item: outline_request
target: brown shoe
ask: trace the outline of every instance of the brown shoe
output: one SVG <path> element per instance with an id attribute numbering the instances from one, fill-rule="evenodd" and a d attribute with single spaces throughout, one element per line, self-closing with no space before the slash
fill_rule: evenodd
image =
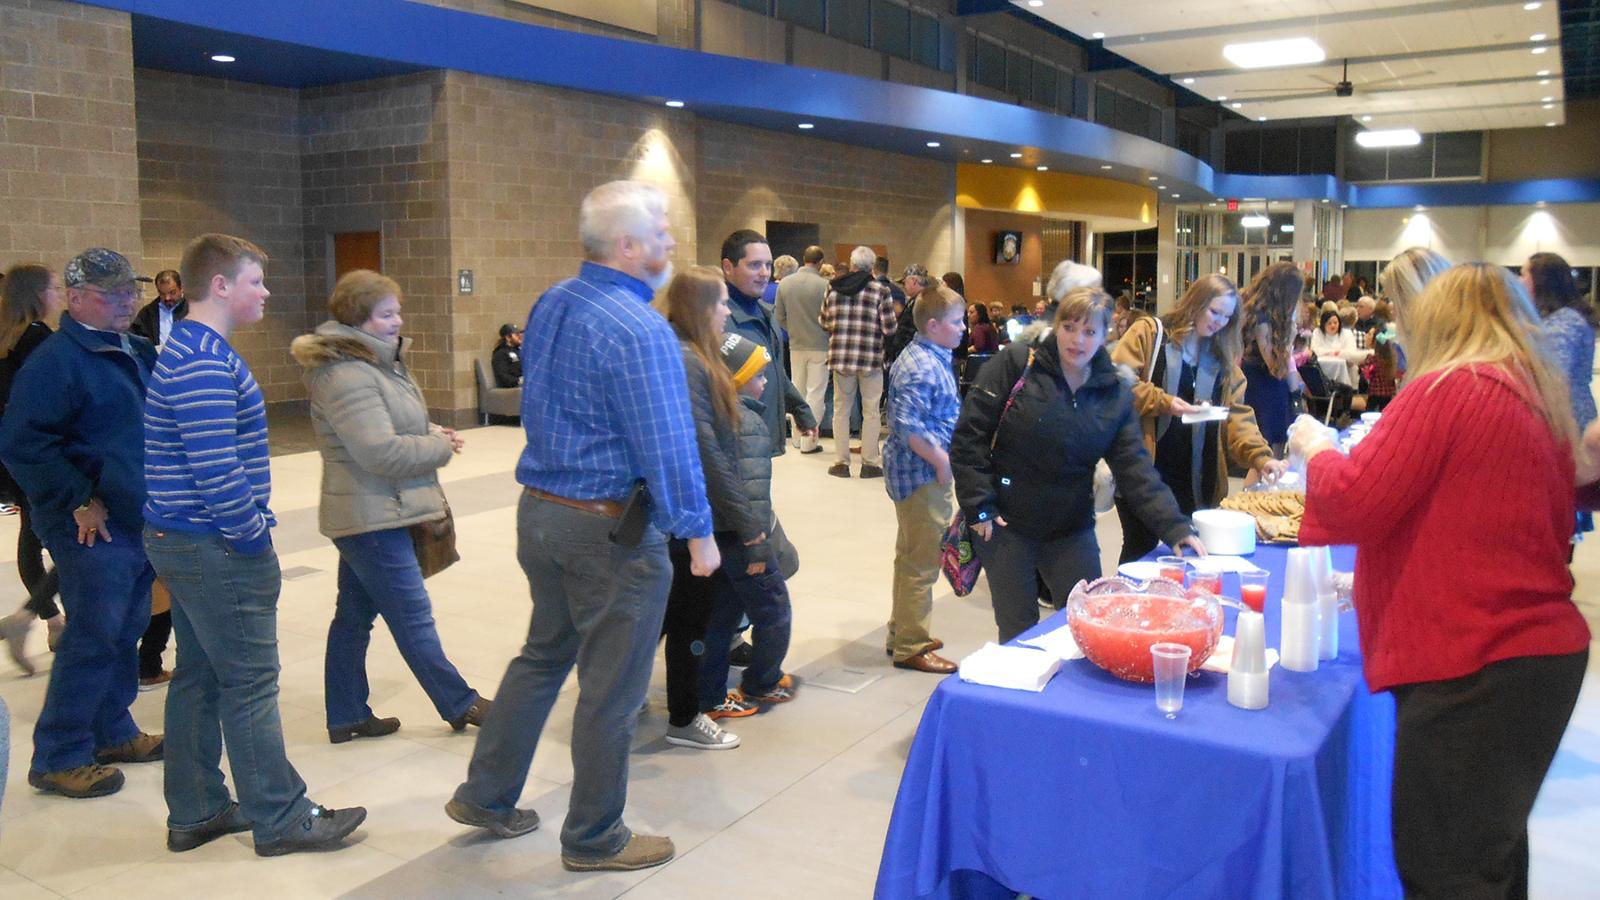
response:
<path id="1" fill-rule="evenodd" d="M 462 715 L 448 721 L 454 732 L 463 732 L 469 724 L 481 728 L 492 706 L 492 701 L 479 695 Z"/>
<path id="2" fill-rule="evenodd" d="M 851 478 L 851 472 L 849 462 L 836 462 L 828 469 L 828 475 L 841 478 Z"/>
<path id="3" fill-rule="evenodd" d="M 903 660 L 897 660 L 892 664 L 897 668 L 910 669 L 935 674 L 948 674 L 956 671 L 958 667 L 956 663 L 937 655 L 933 650 L 929 649 Z"/>
<path id="4" fill-rule="evenodd" d="M 96 764 L 90 764 L 70 769 L 46 773 L 30 771 L 28 775 L 28 784 L 39 790 L 77 799 L 100 797 L 114 793 L 121 789 L 126 779 L 121 770 Z"/>
<path id="5" fill-rule="evenodd" d="M 173 674 L 171 670 L 164 670 L 153 676 L 140 678 L 138 690 L 142 692 L 154 690 L 166 685 L 171 681 Z"/>
<path id="6" fill-rule="evenodd" d="M 562 865 L 569 871 L 624 871 L 648 868 L 670 861 L 675 856 L 675 848 L 670 838 L 663 836 L 654 836 L 635 833 L 621 851 L 613 856 L 596 859 L 575 858 L 562 853 Z"/>
<path id="7" fill-rule="evenodd" d="M 122 763 L 141 763 L 159 761 L 164 758 L 164 740 L 162 735 L 153 735 L 141 733 L 133 739 L 123 744 L 101 749 L 96 752 L 96 761 L 101 764 Z"/>
<path id="8" fill-rule="evenodd" d="M 936 638 L 932 638 L 930 646 L 925 649 L 933 651 L 942 649 L 945 645 L 943 641 Z M 892 647 L 886 646 L 885 651 L 886 656 L 892 657 L 894 652 Z"/>

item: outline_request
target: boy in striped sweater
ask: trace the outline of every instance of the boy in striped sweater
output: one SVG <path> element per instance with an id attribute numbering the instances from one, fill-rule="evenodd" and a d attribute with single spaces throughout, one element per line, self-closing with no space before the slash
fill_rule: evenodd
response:
<path id="1" fill-rule="evenodd" d="M 364 808 L 330 810 L 310 803 L 302 780 L 287 759 L 278 708 L 276 614 L 282 575 L 272 545 L 267 430 L 263 396 L 247 365 L 227 340 L 234 328 L 261 320 L 269 293 L 263 284 L 266 253 L 245 239 L 208 233 L 189 243 L 180 266 L 184 282 L 193 288 L 189 317 L 175 324 L 156 362 L 145 403 L 146 553 L 170 591 L 179 655 L 166 706 L 168 737 L 164 794 L 169 808 L 168 848 L 178 853 L 225 835 L 253 829 L 257 855 L 267 856 L 336 846 L 366 817 Z M 231 800 L 219 766 L 225 737 L 239 801 Z"/>

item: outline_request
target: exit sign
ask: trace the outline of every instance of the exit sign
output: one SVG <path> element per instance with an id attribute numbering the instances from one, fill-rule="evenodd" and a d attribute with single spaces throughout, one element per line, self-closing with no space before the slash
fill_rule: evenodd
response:
<path id="1" fill-rule="evenodd" d="M 1235 199 L 1228 199 L 1226 202 L 1226 207 L 1227 211 L 1232 212 L 1238 211 L 1239 207 L 1239 200 Z"/>

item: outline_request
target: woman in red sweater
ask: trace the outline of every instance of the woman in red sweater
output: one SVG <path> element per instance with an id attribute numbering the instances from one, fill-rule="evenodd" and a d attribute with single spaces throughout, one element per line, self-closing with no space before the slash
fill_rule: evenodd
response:
<path id="1" fill-rule="evenodd" d="M 1394 694 L 1397 720 L 1392 820 L 1397 867 L 1408 897 L 1526 897 L 1528 860 L 1527 819 L 1574 707 L 1587 661 L 1589 630 L 1571 599 L 1573 583 L 1567 564 L 1574 497 L 1576 431 L 1561 376 L 1547 366 L 1533 341 L 1540 320 L 1525 292 L 1502 267 L 1476 263 L 1457 266 L 1434 279 L 1420 297 L 1396 308 L 1409 362 L 1408 379 L 1370 435 L 1345 458 L 1320 430 L 1296 425 L 1289 444 L 1308 459 L 1306 515 L 1299 536 L 1306 545 L 1346 543 L 1358 546 L 1355 594 L 1366 676 L 1370 689 Z"/>

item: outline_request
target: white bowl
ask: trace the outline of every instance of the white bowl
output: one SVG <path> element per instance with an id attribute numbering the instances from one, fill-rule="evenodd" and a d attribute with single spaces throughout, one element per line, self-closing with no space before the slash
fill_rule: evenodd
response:
<path id="1" fill-rule="evenodd" d="M 1246 513 L 1221 509 L 1206 509 L 1196 511 L 1193 515 L 1194 526 L 1208 553 L 1232 555 L 1243 555 L 1253 553 L 1256 548 L 1256 525 L 1254 517 Z"/>

